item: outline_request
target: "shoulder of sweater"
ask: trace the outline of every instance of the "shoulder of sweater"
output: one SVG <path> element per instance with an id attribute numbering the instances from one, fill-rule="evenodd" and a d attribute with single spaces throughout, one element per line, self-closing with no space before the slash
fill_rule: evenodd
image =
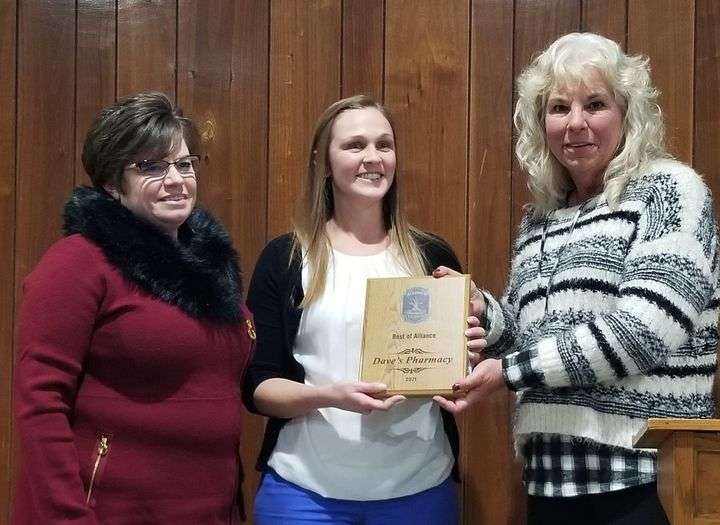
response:
<path id="1" fill-rule="evenodd" d="M 106 260 L 101 248 L 96 244 L 81 234 L 75 233 L 60 239 L 53 244 L 45 253 L 41 262 L 62 261 L 66 264 L 79 264 L 75 270 L 87 270 L 88 264 L 109 264 Z"/>
<path id="2" fill-rule="evenodd" d="M 655 185 L 664 180 L 671 180 L 680 184 L 683 188 L 690 187 L 706 189 L 706 184 L 700 175 L 691 167 L 679 161 L 672 159 L 658 159 L 647 164 L 643 170 L 641 175 L 633 182 L 640 186 L 650 186 Z"/>

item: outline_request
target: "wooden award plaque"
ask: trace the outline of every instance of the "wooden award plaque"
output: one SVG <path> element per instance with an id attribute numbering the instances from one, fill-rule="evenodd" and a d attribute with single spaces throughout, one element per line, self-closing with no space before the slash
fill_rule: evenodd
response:
<path id="1" fill-rule="evenodd" d="M 410 397 L 438 396 L 453 397 L 452 384 L 467 374 L 467 351 L 465 334 L 469 305 L 470 275 L 436 279 L 432 277 L 390 278 L 368 279 L 367 285 L 360 370 L 360 381 L 386 383 L 388 395 L 400 394 Z"/>

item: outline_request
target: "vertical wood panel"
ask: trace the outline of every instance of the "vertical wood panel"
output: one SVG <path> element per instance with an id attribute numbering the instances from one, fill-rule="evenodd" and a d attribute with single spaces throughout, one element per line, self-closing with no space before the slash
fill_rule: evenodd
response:
<path id="1" fill-rule="evenodd" d="M 651 62 L 653 83 L 661 91 L 660 104 L 664 114 L 667 127 L 667 136 L 671 152 L 684 162 L 692 163 L 693 117 L 694 0 L 631 0 L 629 5 L 628 20 L 628 51 L 633 54 L 641 53 L 650 56 Z"/>
<path id="2" fill-rule="evenodd" d="M 85 172 L 81 160 L 82 149 L 86 133 L 98 111 L 115 100 L 116 74 L 116 58 L 115 54 L 116 36 L 116 0 L 78 0 L 77 5 L 76 79 L 76 117 L 75 140 L 76 145 L 75 184 L 90 184 L 89 178 Z"/>
<path id="3" fill-rule="evenodd" d="M 615 41 L 624 49 L 626 49 L 627 3 L 627 0 L 582 0 L 582 30 L 596 33 Z"/>
<path id="4" fill-rule="evenodd" d="M 372 96 L 377 100 L 382 100 L 383 93 L 384 11 L 384 0 L 343 0 L 342 53 L 342 96 L 346 97 L 358 94 L 367 94 Z"/>
<path id="5" fill-rule="evenodd" d="M 542 51 L 557 38 L 565 34 L 579 30 L 580 24 L 580 3 L 574 0 L 517 0 L 515 20 L 514 75 L 515 79 L 530 62 L 532 58 Z M 512 216 L 513 232 L 515 233 L 522 215 L 522 206 L 532 201 L 527 185 L 527 178 L 514 161 L 513 165 L 512 186 L 513 212 Z"/>
<path id="6" fill-rule="evenodd" d="M 514 233 L 511 229 L 511 192 L 513 84 L 513 5 L 505 0 L 472 0 L 470 95 L 469 159 L 468 179 L 469 195 L 468 236 L 469 268 L 478 285 L 498 296 L 502 293 L 507 278 L 511 240 Z M 464 490 L 464 523 L 500 524 L 523 523 L 524 498 L 519 466 L 515 463 L 512 442 L 511 416 L 514 396 L 503 392 L 475 406 L 464 415 L 461 446 Z"/>
<path id="7" fill-rule="evenodd" d="M 717 101 L 720 94 L 720 4 L 715 0 L 698 0 L 696 6 L 697 30 L 695 52 L 695 100 L 694 167 L 703 175 L 713 191 L 716 205 L 716 213 L 720 208 L 720 106 Z"/>
<path id="8" fill-rule="evenodd" d="M 386 32 L 385 99 L 396 120 L 399 158 L 398 169 L 405 209 L 412 222 L 423 228 L 433 231 L 451 243 L 459 257 L 466 264 L 466 230 L 467 133 L 468 113 L 469 10 L 467 4 L 449 0 L 391 0 L 386 5 Z"/>
<path id="9" fill-rule="evenodd" d="M 50 244 L 61 235 L 61 211 L 73 184 L 75 148 L 74 137 L 74 108 L 75 0 L 38 1 L 26 0 L 19 4 L 18 63 L 17 184 L 16 287 L 18 291 L 22 279 L 35 264 Z"/>
<path id="10" fill-rule="evenodd" d="M 341 0 L 320 0 L 310 3 L 299 0 L 274 0 L 271 4 L 269 158 L 268 199 L 268 236 L 272 237 L 290 229 L 292 213 L 305 175 L 314 124 L 322 111 L 340 95 Z"/>
<path id="11" fill-rule="evenodd" d="M 265 243 L 267 186 L 267 122 L 269 7 L 268 0 L 214 0 L 203 3 L 182 0 L 179 4 L 178 91 L 178 103 L 197 124 L 201 135 L 203 160 L 199 179 L 201 200 L 221 219 L 230 232 L 240 255 L 243 273 L 248 281 L 258 254 Z M 260 477 L 254 467 L 264 430 L 264 418 L 245 413 L 241 443 L 241 452 L 245 473 L 244 490 L 246 507 L 251 510 Z"/>
<path id="12" fill-rule="evenodd" d="M 14 264 L 15 210 L 15 128 L 16 121 L 15 106 L 16 72 L 16 3 L 7 2 L 0 6 L 0 85 L 0 175 L 0 259 L 0 457 L 0 523 L 9 523 L 9 509 L 6 503 L 10 500 L 12 434 L 11 429 L 11 385 L 13 358 L 14 294 Z"/>
<path id="13" fill-rule="evenodd" d="M 22 281 L 50 244 L 61 235 L 61 210 L 73 184 L 75 148 L 74 139 L 74 110 L 75 0 L 41 1 L 24 0 L 18 3 L 18 32 L 17 107 L 15 251 L 15 306 L 20 305 Z"/>
<path id="14" fill-rule="evenodd" d="M 159 1 L 137 0 L 118 0 L 117 29 L 117 93 L 119 97 L 140 91 L 153 90 L 161 91 L 174 100 L 176 83 L 175 73 L 176 67 L 176 2 L 168 0 Z"/>

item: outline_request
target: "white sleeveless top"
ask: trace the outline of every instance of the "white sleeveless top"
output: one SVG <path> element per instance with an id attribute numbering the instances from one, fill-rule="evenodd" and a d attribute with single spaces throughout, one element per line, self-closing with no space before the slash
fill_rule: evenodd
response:
<path id="1" fill-rule="evenodd" d="M 350 500 L 381 500 L 414 494 L 438 485 L 448 477 L 452 469 L 454 458 L 444 430 L 439 407 L 429 399 L 408 399 L 385 412 L 375 412 L 365 415 L 334 408 L 322 408 L 292 419 L 282 429 L 268 464 L 284 479 L 326 497 Z M 378 254 L 367 256 L 352 256 L 333 250 L 323 295 L 303 311 L 293 351 L 295 358 L 305 369 L 305 385 L 319 385 L 358 379 L 366 278 L 408 276 L 388 249 Z M 308 268 L 302 268 L 302 287 L 307 290 Z"/>

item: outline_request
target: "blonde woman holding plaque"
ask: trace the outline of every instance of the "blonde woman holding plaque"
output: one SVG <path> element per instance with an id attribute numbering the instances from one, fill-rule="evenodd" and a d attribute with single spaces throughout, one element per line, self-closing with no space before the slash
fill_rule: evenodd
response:
<path id="1" fill-rule="evenodd" d="M 456 467 L 458 436 L 453 416 L 428 399 L 406 399 L 401 396 L 382 397 L 386 385 L 358 382 L 366 278 L 425 275 L 441 264 L 460 270 L 456 256 L 446 243 L 409 225 L 400 208 L 396 134 L 387 110 L 367 96 L 356 96 L 337 101 L 326 109 L 316 125 L 308 167 L 308 177 L 293 232 L 271 241 L 260 256 L 249 289 L 248 302 L 256 317 L 258 347 L 245 379 L 244 398 L 250 410 L 270 417 L 257 466 L 264 474 L 255 503 L 255 523 L 354 523 L 377 524 L 401 522 L 440 524 L 457 524 Z"/>

